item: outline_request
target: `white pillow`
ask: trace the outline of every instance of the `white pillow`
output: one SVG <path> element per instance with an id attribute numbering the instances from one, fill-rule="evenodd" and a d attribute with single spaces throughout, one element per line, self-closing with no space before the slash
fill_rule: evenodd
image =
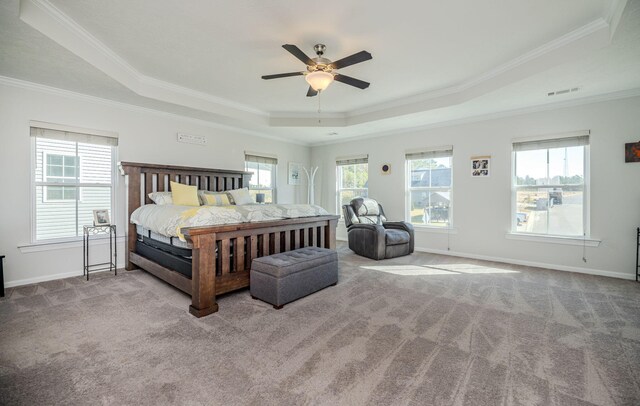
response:
<path id="1" fill-rule="evenodd" d="M 149 198 L 157 205 L 173 205 L 172 192 L 153 192 L 148 194 Z"/>
<path id="2" fill-rule="evenodd" d="M 241 188 L 243 189 L 238 189 L 227 191 L 232 197 L 236 205 L 243 205 L 250 204 L 254 203 L 253 199 L 250 194 L 248 188 Z"/>

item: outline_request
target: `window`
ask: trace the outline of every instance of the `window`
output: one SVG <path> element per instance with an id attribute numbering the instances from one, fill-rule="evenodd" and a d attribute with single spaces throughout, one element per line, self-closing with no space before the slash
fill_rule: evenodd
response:
<path id="1" fill-rule="evenodd" d="M 44 151 L 45 155 L 44 165 L 45 163 L 45 174 L 46 182 L 51 183 L 65 183 L 74 182 L 79 173 L 79 157 L 72 155 L 51 154 Z M 48 202 L 69 200 L 73 201 L 77 199 L 77 190 L 75 187 L 55 186 L 45 186 L 44 195 L 44 199 Z"/>
<path id="2" fill-rule="evenodd" d="M 512 228 L 513 232 L 563 236 L 582 236 L 587 234 L 586 210 L 587 206 L 586 184 L 589 139 L 588 135 L 574 137 L 513 143 Z"/>
<path id="3" fill-rule="evenodd" d="M 277 158 L 259 156 L 245 153 L 245 170 L 253 173 L 249 183 L 249 190 L 255 202 L 257 193 L 265 194 L 264 203 L 276 203 L 276 176 Z"/>
<path id="4" fill-rule="evenodd" d="M 448 147 L 444 149 L 432 150 L 410 153 L 405 155 L 407 171 L 407 189 L 408 193 L 406 218 L 413 224 L 437 227 L 450 227 L 452 218 L 452 148 Z"/>
<path id="5" fill-rule="evenodd" d="M 107 209 L 113 213 L 114 150 L 118 138 L 32 127 L 31 131 L 33 150 L 33 170 L 34 190 L 32 242 L 54 240 L 75 239 L 82 236 L 82 226 L 93 224 L 93 209 Z"/>
<path id="6" fill-rule="evenodd" d="M 359 196 L 364 197 L 368 197 L 368 156 L 345 159 L 338 159 L 336 163 L 337 195 L 337 213 L 342 215 L 342 206 L 350 203 L 352 199 Z"/>

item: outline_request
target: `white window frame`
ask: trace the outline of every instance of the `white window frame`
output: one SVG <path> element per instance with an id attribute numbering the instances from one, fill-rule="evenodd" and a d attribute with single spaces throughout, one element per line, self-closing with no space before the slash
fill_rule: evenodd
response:
<path id="1" fill-rule="evenodd" d="M 336 209 L 336 214 L 343 217 L 341 196 L 341 191 L 366 191 L 366 198 L 368 195 L 368 186 L 365 188 L 341 188 L 342 177 L 341 168 L 348 166 L 352 166 L 366 164 L 367 166 L 367 180 L 369 175 L 368 154 L 363 156 L 336 158 L 336 191 L 335 195 Z M 357 196 L 362 194 L 353 194 Z"/>
<path id="2" fill-rule="evenodd" d="M 257 153 L 250 153 L 245 151 L 245 171 L 249 171 L 253 172 L 253 170 L 248 168 L 248 162 L 259 164 L 272 165 L 271 176 L 271 180 L 272 188 L 268 188 L 256 187 L 251 185 L 251 180 L 255 179 L 259 179 L 259 170 L 251 176 L 252 177 L 247 186 L 249 190 L 255 191 L 258 193 L 265 191 L 271 191 L 272 199 L 271 203 L 276 204 L 277 202 L 277 173 L 278 161 L 276 157 Z"/>
<path id="3" fill-rule="evenodd" d="M 512 140 L 511 162 L 511 206 L 510 217 L 511 230 L 509 234 L 515 237 L 519 236 L 526 237 L 549 239 L 568 240 L 578 238 L 591 241 L 590 237 L 591 233 L 590 226 L 590 131 L 581 131 L 557 134 L 548 136 L 520 138 Z M 583 168 L 584 172 L 583 191 L 583 235 L 578 235 L 556 234 L 524 232 L 517 230 L 517 193 L 518 189 L 528 187 L 525 185 L 517 185 L 516 158 L 517 151 L 514 150 L 514 144 L 526 142 L 545 141 L 552 141 L 585 136 L 589 139 L 583 147 Z M 544 185 L 545 188 L 560 188 L 567 185 L 552 184 Z M 547 159 L 547 174 L 549 163 Z M 549 148 L 547 148 L 547 155 Z"/>
<path id="4" fill-rule="evenodd" d="M 454 174 L 453 169 L 454 165 L 453 154 L 453 146 L 438 147 L 411 151 L 407 151 L 405 155 L 405 221 L 411 223 L 411 191 L 418 191 L 432 192 L 445 191 L 449 191 L 450 201 L 449 199 L 448 222 L 446 226 L 436 226 L 429 224 L 412 223 L 414 227 L 428 228 L 436 230 L 449 229 L 453 229 L 454 209 Z M 451 179 L 450 187 L 431 186 L 427 187 L 411 187 L 411 180 L 412 178 L 410 161 L 414 160 L 432 158 L 443 158 L 450 157 Z"/>
<path id="5" fill-rule="evenodd" d="M 110 211 L 113 223 L 117 217 L 116 202 L 116 191 L 118 187 L 118 179 L 116 167 L 117 157 L 118 134 L 108 131 L 95 130 L 50 123 L 35 121 L 30 121 L 30 128 L 31 135 L 30 140 L 30 226 L 31 231 L 30 240 L 30 245 L 36 247 L 40 246 L 45 247 L 50 244 L 57 244 L 69 242 L 77 242 L 82 241 L 83 236 L 56 238 L 37 240 L 36 187 L 41 186 L 71 186 L 80 188 L 83 187 L 110 187 L 111 191 L 110 196 Z M 51 131 L 57 133 L 65 133 L 78 134 L 87 138 L 96 137 L 108 138 L 111 144 L 111 182 L 109 186 L 103 183 L 81 183 L 78 176 L 78 181 L 72 184 L 61 184 L 53 182 L 36 182 L 36 136 L 33 136 L 33 130 L 38 130 Z M 82 168 L 82 158 L 77 155 L 77 144 L 76 146 L 76 156 L 80 158 L 79 167 Z M 77 200 L 80 201 L 82 193 L 78 189 Z M 66 202 L 65 200 L 59 201 L 46 201 L 47 203 Z M 43 168 L 43 178 L 46 178 L 46 169 Z M 63 153 L 56 153 L 53 155 L 66 155 Z M 21 250 L 29 246 L 29 244 L 21 247 Z M 45 164 L 45 157 L 43 155 L 43 167 Z M 76 222 L 78 217 L 77 208 L 76 209 Z M 43 196 L 47 195 L 43 189 Z M 48 138 L 45 135 L 40 138 Z M 27 249 L 25 252 L 31 252 Z"/>

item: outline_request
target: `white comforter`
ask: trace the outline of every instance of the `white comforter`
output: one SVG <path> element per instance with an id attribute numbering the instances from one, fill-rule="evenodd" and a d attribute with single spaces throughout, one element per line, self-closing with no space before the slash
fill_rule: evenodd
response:
<path id="1" fill-rule="evenodd" d="M 302 204 L 286 204 L 211 206 L 202 206 L 196 207 L 188 206 L 147 204 L 140 207 L 132 213 L 130 222 L 168 237 L 177 237 L 184 239 L 180 232 L 181 228 L 186 227 L 240 223 L 316 216 L 329 214 L 326 210 L 318 206 Z"/>

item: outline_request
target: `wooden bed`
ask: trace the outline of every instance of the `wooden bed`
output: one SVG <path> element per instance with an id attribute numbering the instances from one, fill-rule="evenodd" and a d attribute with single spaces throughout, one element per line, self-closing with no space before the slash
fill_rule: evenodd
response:
<path id="1" fill-rule="evenodd" d="M 191 278 L 149 258 L 142 255 L 135 249 L 139 243 L 135 224 L 128 223 L 126 258 L 126 270 L 141 268 L 190 295 L 193 299 L 188 311 L 197 317 L 202 317 L 217 311 L 216 295 L 248 287 L 251 262 L 254 258 L 308 246 L 315 246 L 335 249 L 335 233 L 338 215 L 319 216 L 259 222 L 185 228 L 181 231 L 192 245 Z M 156 191 L 168 191 L 169 180 L 197 186 L 199 190 L 224 191 L 248 186 L 251 172 L 162 165 L 139 163 L 121 162 L 119 166 L 127 185 L 127 222 L 134 210 L 144 204 L 152 203 L 147 194 Z"/>

